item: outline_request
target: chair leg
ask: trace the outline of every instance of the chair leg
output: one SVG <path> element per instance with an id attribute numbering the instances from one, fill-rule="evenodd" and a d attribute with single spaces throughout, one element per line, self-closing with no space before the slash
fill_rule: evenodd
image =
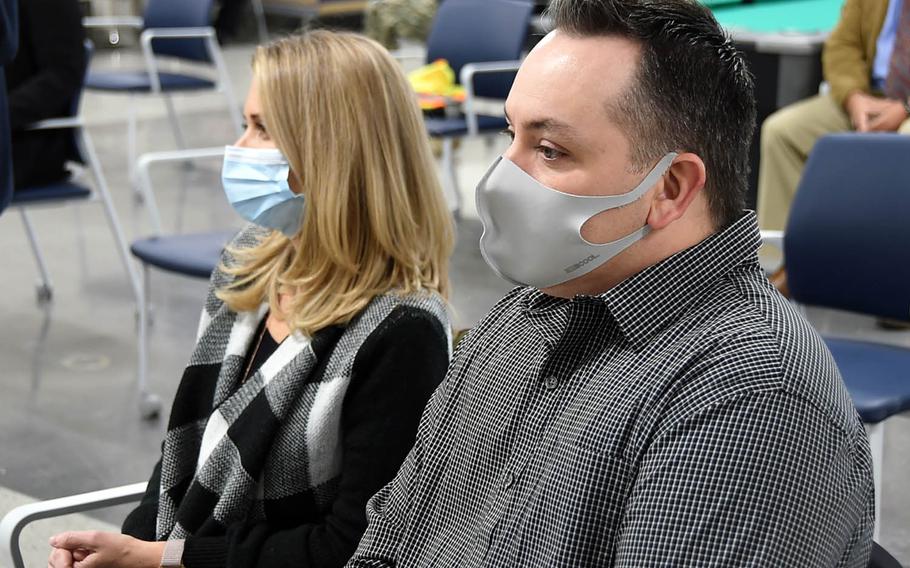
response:
<path id="1" fill-rule="evenodd" d="M 146 264 L 142 262 L 141 267 L 142 274 L 139 297 L 137 302 L 138 310 L 138 354 L 137 387 L 139 398 L 139 406 L 140 414 L 143 419 L 153 419 L 159 415 L 161 408 L 161 399 L 148 391 L 148 331 L 150 323 L 149 312 L 149 291 L 150 287 L 149 270 Z"/>
<path id="2" fill-rule="evenodd" d="M 881 525 L 881 500 L 883 461 L 884 447 L 884 422 L 880 422 L 875 424 L 866 424 L 865 426 L 867 435 L 869 440 L 873 466 L 873 471 L 875 498 L 875 518 L 873 540 L 879 541 Z"/>
<path id="3" fill-rule="evenodd" d="M 25 208 L 19 208 L 19 209 L 29 242 L 31 248 L 38 268 L 41 281 L 37 288 L 37 301 L 39 305 L 44 305 L 48 303 L 52 300 L 53 292 L 48 270 L 35 232 Z"/>
<path id="4" fill-rule="evenodd" d="M 162 95 L 177 147 L 182 150 L 186 148 L 185 138 L 176 113 L 171 96 L 165 93 L 162 94 Z"/>
<path id="5" fill-rule="evenodd" d="M 106 180 L 100 167 L 100 163 L 90 137 L 85 129 L 81 128 L 79 132 L 81 143 L 92 173 L 96 190 L 101 199 L 118 253 L 123 264 L 135 298 L 139 299 L 141 294 L 139 279 L 129 255 L 124 234 L 107 186 Z"/>
<path id="6" fill-rule="evenodd" d="M 136 202 L 141 203 L 143 198 L 137 180 L 136 162 L 138 153 L 137 146 L 137 114 L 135 96 L 130 93 L 128 103 L 127 130 L 128 174 L 130 184 L 133 190 L 133 196 Z"/>
<path id="7" fill-rule="evenodd" d="M 445 183 L 443 184 L 446 192 L 448 193 L 447 199 L 453 208 L 453 215 L 456 217 L 460 216 L 462 205 L 462 200 L 460 192 L 454 155 L 454 138 L 444 138 L 442 142 L 442 165 L 444 172 Z"/>

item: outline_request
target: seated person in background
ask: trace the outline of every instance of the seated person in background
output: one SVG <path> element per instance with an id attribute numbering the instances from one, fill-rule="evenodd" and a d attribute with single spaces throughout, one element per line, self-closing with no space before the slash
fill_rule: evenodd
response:
<path id="1" fill-rule="evenodd" d="M 871 545 L 874 511 L 871 457 L 864 430 L 827 348 L 810 326 L 766 280 L 756 256 L 761 241 L 754 214 L 743 211 L 749 146 L 756 116 L 752 82 L 743 58 L 704 5 L 686 0 L 553 0 L 549 7 L 556 28 L 525 59 L 505 105 L 513 143 L 481 180 L 476 194 L 484 228 L 481 249 L 490 266 L 517 284 L 461 342 L 444 382 L 434 394 L 423 417 L 415 445 L 393 482 L 369 500 L 369 525 L 350 567 L 473 566 L 785 566 L 866 567 Z"/>
<path id="2" fill-rule="evenodd" d="M 19 3 L 20 44 L 15 59 L 6 68 L 15 188 L 29 188 L 58 182 L 68 178 L 69 174 L 65 167 L 66 160 L 74 159 L 70 133 L 64 130 L 32 131 L 25 130 L 33 123 L 50 118 L 70 116 L 72 102 L 81 89 L 85 70 L 87 65 L 81 16 L 77 0 L 27 0 Z"/>
<path id="3" fill-rule="evenodd" d="M 399 40 L 404 39 L 424 43 L 427 39 L 437 10 L 438 0 L 371 0 L 366 9 L 364 16 L 364 34 L 376 40 L 389 50 L 399 49 Z"/>
<path id="4" fill-rule="evenodd" d="M 227 248 L 205 303 L 196 346 L 175 397 L 160 462 L 155 466 L 145 497 L 123 524 L 124 534 L 69 532 L 52 537 L 51 567 L 65 567 L 95 554 L 94 566 L 340 567 L 351 556 L 365 527 L 366 500 L 392 478 L 413 442 L 420 414 L 448 365 L 450 345 L 447 311 L 447 260 L 453 244 L 453 227 L 437 179 L 417 103 L 399 66 L 378 43 L 354 34 L 317 31 L 257 48 L 253 63 L 254 79 L 243 111 L 248 125 L 242 137 L 226 151 L 223 174 L 226 193 L 241 215 L 259 225 L 244 229 Z"/>
<path id="5" fill-rule="evenodd" d="M 771 115 L 762 125 L 757 210 L 761 229 L 780 230 L 785 228 L 790 207 L 809 153 L 817 140 L 827 134 L 852 130 L 859 132 L 910 132 L 910 0 L 846 0 L 839 22 L 826 41 L 823 52 L 823 74 L 831 91 L 788 106 Z M 783 286 L 783 272 L 777 277 Z"/>
<path id="6" fill-rule="evenodd" d="M 0 213 L 8 205 L 13 185 L 13 179 L 11 171 L 11 157 L 9 149 L 9 137 L 8 105 L 3 66 L 8 64 L 13 58 L 17 48 L 18 38 L 17 0 L 0 0 Z"/>

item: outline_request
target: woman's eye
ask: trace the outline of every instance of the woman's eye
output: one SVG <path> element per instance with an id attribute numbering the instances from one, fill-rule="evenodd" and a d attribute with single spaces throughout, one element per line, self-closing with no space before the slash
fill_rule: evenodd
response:
<path id="1" fill-rule="evenodd" d="M 514 140 L 515 136 L 514 132 L 511 129 L 507 128 L 501 131 L 500 134 L 507 136 L 510 140 Z"/>

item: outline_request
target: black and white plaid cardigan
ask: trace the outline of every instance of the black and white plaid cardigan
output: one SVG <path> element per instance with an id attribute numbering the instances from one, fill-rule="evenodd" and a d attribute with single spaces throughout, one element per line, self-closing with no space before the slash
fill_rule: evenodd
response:
<path id="1" fill-rule="evenodd" d="M 355 359 L 366 340 L 397 310 L 408 307 L 439 323 L 439 330 L 450 330 L 444 299 L 434 294 L 377 296 L 346 328 L 328 328 L 309 338 L 294 331 L 246 382 L 240 382 L 244 363 L 259 324 L 267 311 L 267 303 L 254 312 L 233 313 L 214 293 L 227 282 L 227 276 L 216 269 L 199 326 L 196 345 L 176 396 L 163 446 L 158 496 L 156 540 L 183 539 L 195 534 L 219 534 L 235 523 L 268 519 L 268 508 L 284 498 L 305 503 L 326 514 L 335 497 L 342 464 L 342 403 L 351 380 Z M 232 241 L 233 248 L 251 247 L 262 235 L 261 229 L 249 227 Z"/>

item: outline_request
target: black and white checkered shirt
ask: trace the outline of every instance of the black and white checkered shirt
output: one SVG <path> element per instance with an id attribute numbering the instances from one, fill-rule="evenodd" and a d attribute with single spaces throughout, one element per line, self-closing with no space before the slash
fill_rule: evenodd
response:
<path id="1" fill-rule="evenodd" d="M 462 343 L 446 379 L 425 410 L 417 442 L 394 481 L 373 497 L 368 507 L 369 527 L 350 566 L 535 566 L 546 567 L 625 566 L 865 566 L 869 555 L 874 513 L 871 459 L 863 428 L 830 355 L 815 332 L 769 284 L 756 261 L 760 237 L 751 212 L 726 230 L 644 271 L 601 296 L 560 300 L 528 288 L 517 288 L 499 302 Z"/>

